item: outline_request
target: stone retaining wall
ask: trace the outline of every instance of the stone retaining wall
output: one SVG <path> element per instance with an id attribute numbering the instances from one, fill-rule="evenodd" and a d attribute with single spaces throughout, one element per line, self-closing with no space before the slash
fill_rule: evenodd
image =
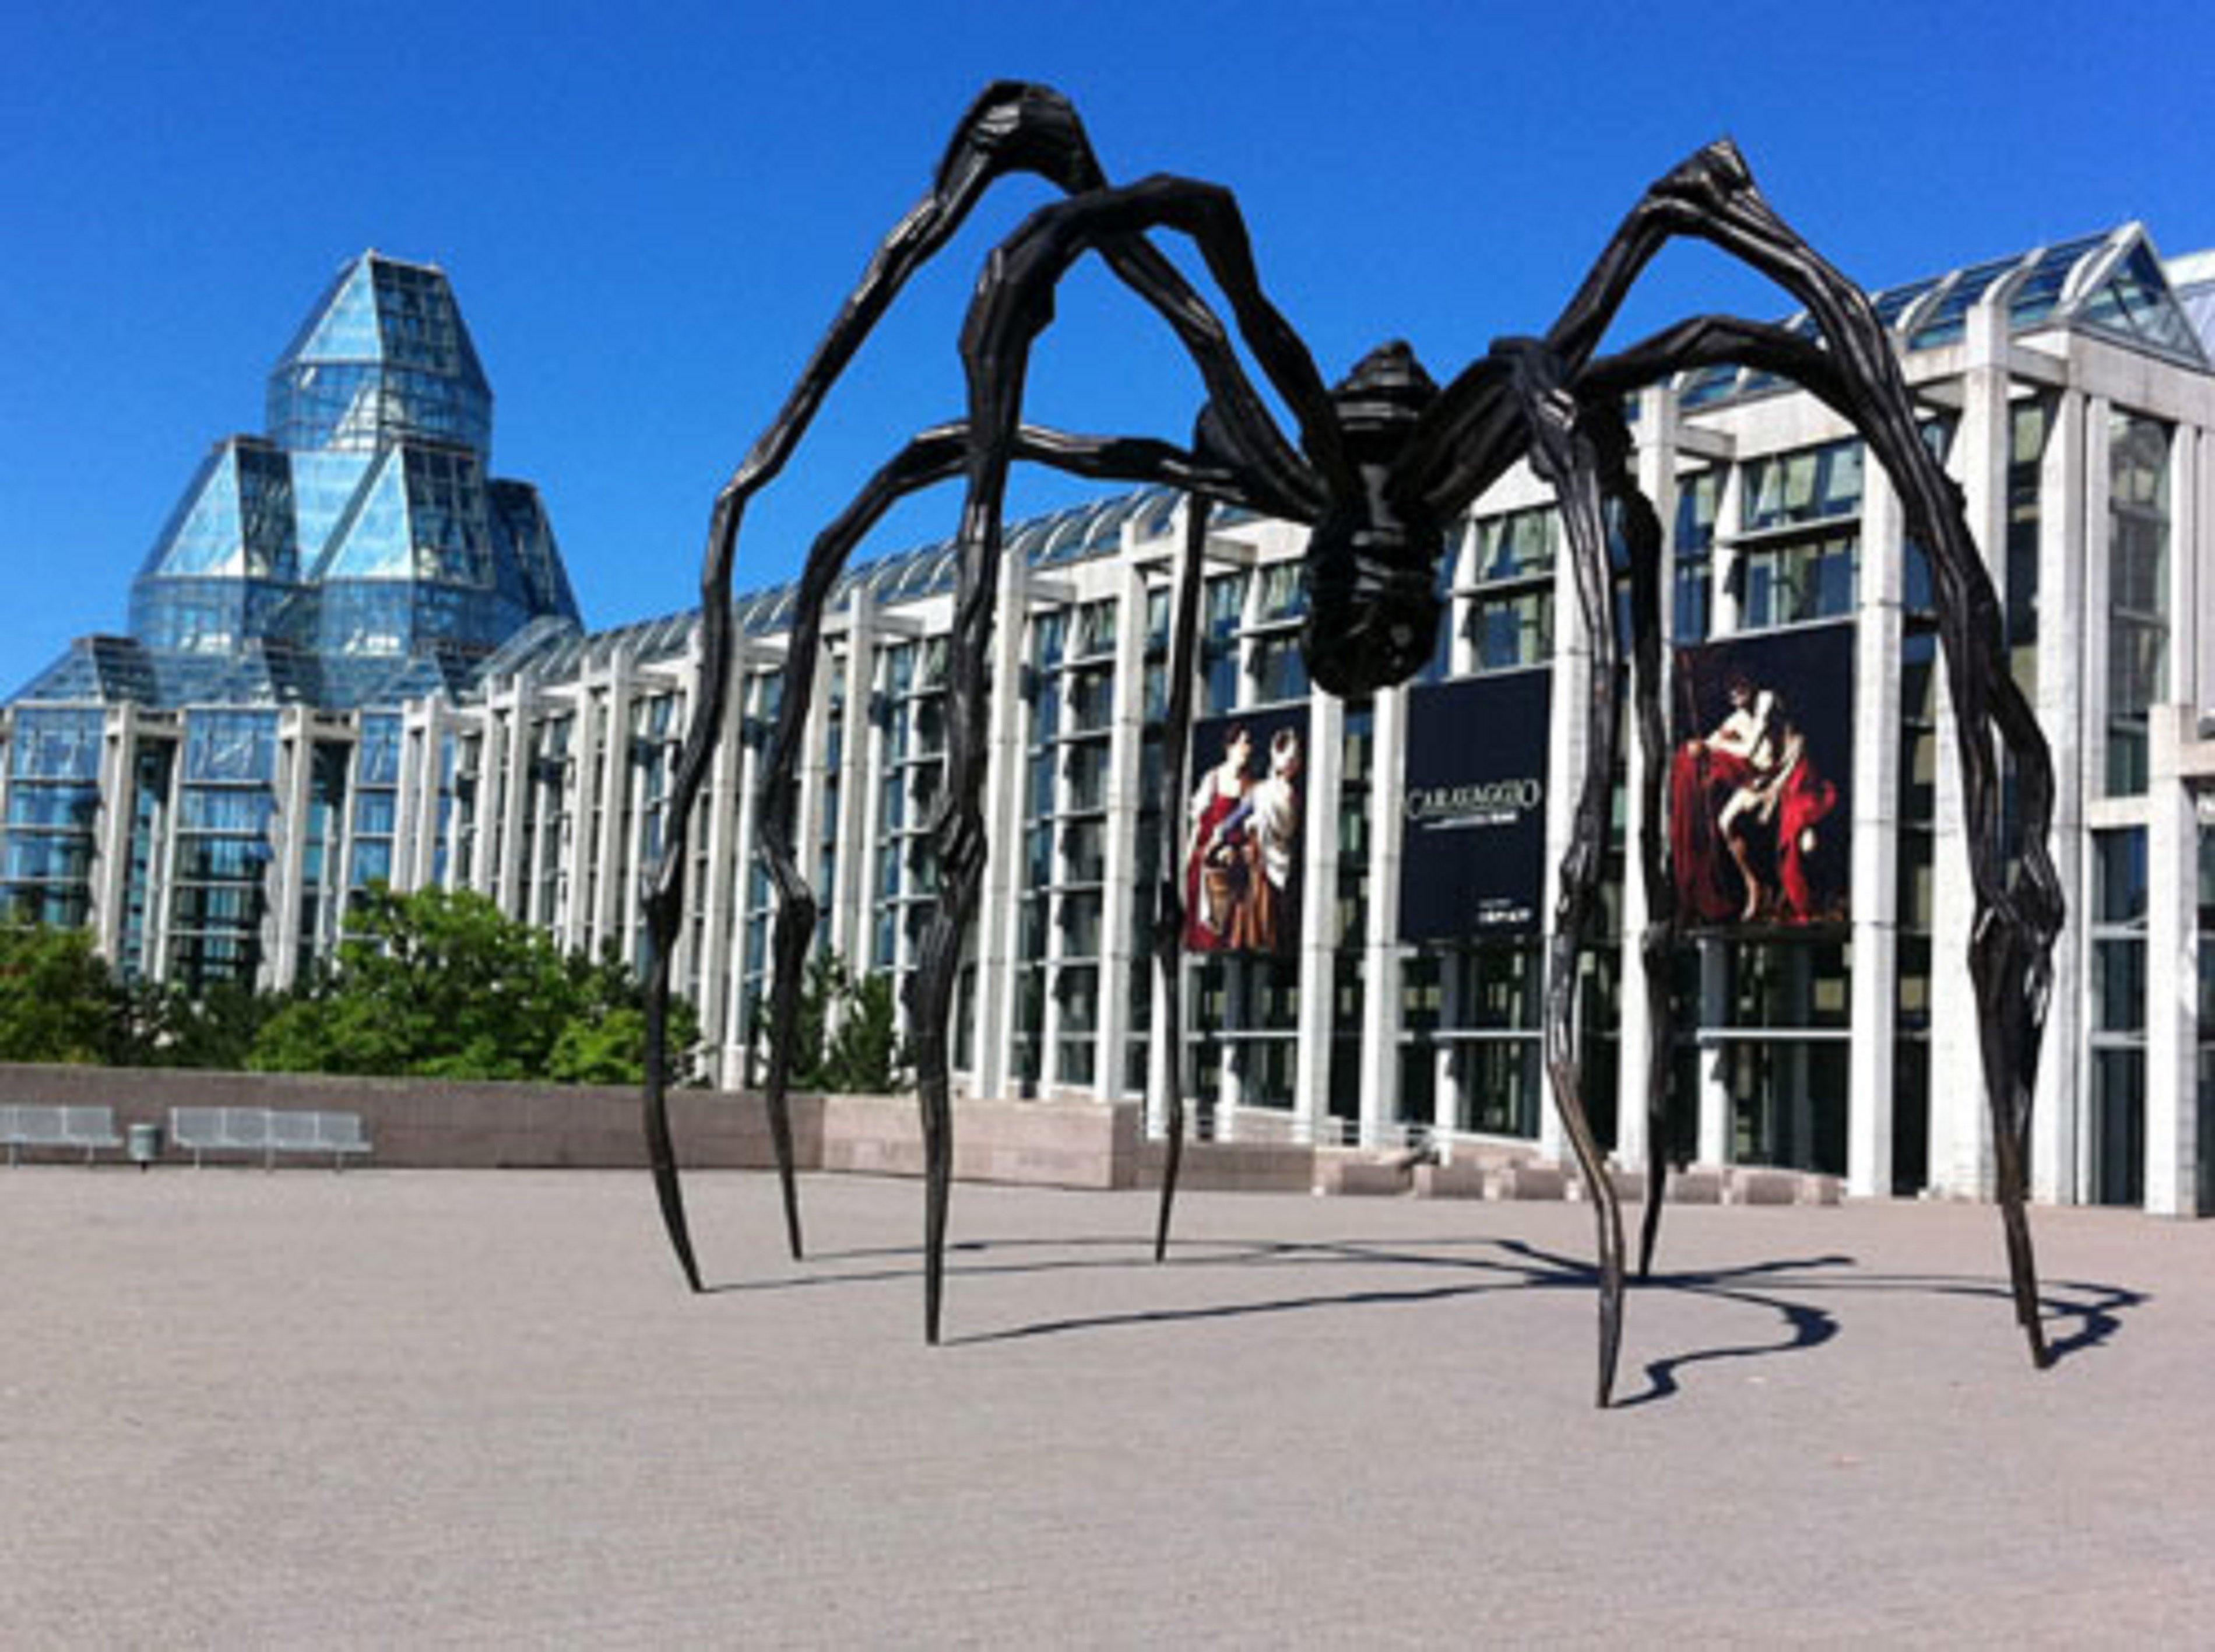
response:
<path id="1" fill-rule="evenodd" d="M 165 1124 L 171 1107 L 231 1107 L 358 1113 L 374 1150 L 365 1163 L 389 1168 L 644 1169 L 640 1092 L 629 1088 L 0 1064 L 0 1104 L 109 1107 L 120 1137 L 135 1122 Z M 1457 1151 L 1450 1164 L 1404 1164 L 1403 1157 L 1275 1141 L 1190 1142 L 1182 1151 L 1180 1186 L 1191 1190 L 1366 1194 L 1488 1199 L 1581 1198 L 1575 1170 L 1508 1152 Z M 1142 1141 L 1138 1103 L 965 1099 L 955 1102 L 954 1176 L 960 1180 L 1100 1189 L 1158 1186 L 1165 1150 L 1159 1141 Z M 920 1177 L 920 1124 L 912 1096 L 795 1096 L 790 1099 L 797 1169 Z M 770 1169 L 775 1163 L 764 1103 L 755 1093 L 680 1090 L 670 1098 L 679 1162 L 688 1169 Z M 1841 1196 L 1838 1178 L 1752 1167 L 1696 1167 L 1670 1177 L 1672 1202 L 1835 1204 Z M 24 1162 L 82 1160 L 82 1150 L 22 1149 Z M 1642 1177 L 1617 1170 L 1617 1191 L 1627 1202 L 1643 1197 Z M 328 1162 L 309 1156 L 279 1163 L 311 1165 Z"/>

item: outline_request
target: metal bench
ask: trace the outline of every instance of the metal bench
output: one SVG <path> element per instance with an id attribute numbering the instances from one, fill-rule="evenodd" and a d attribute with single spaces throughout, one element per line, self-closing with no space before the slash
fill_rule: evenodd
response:
<path id="1" fill-rule="evenodd" d="M 169 1137 L 179 1147 L 192 1151 L 196 1169 L 209 1151 L 261 1153 L 266 1168 L 273 1169 L 278 1154 L 331 1154 L 334 1170 L 341 1168 L 347 1155 L 371 1153 L 371 1145 L 364 1135 L 359 1115 L 349 1113 L 232 1108 L 185 1108 L 169 1109 Z"/>
<path id="2" fill-rule="evenodd" d="M 104 1107 L 18 1105 L 0 1107 L 0 1142 L 6 1143 L 9 1165 L 17 1164 L 21 1147 L 83 1148 L 87 1164 L 92 1164 L 99 1149 L 118 1147 L 122 1144 L 115 1131 L 113 1108 Z"/>

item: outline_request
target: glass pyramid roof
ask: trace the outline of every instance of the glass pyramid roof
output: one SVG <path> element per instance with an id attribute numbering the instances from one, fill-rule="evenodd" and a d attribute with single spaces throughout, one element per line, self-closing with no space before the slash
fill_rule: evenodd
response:
<path id="1" fill-rule="evenodd" d="M 388 259 L 372 251 L 363 254 L 340 271 L 273 370 L 268 383 L 267 425 L 272 438 L 290 449 L 373 450 L 388 441 L 419 437 L 466 445 L 489 458 L 493 395 L 446 278 L 437 268 Z"/>
<path id="2" fill-rule="evenodd" d="M 461 685 L 473 664 L 542 615 L 575 626 L 576 602 L 537 489 L 488 476 L 492 395 L 445 274 L 370 252 L 348 261 L 315 304 L 270 377 L 267 434 L 227 438 L 206 457 L 142 564 L 132 588 L 130 637 L 82 639 L 17 697 L 156 704 L 302 702 L 338 709 Z"/>

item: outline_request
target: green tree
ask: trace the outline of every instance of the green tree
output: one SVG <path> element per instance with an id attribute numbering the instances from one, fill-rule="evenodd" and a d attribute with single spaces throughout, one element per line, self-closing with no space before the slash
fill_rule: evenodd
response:
<path id="1" fill-rule="evenodd" d="M 805 1092 L 887 1095 L 907 1087 L 911 1059 L 899 1032 L 893 992 L 888 977 L 876 973 L 856 978 L 840 955 L 826 950 L 811 954 L 806 965 L 796 1011 L 790 1079 L 792 1089 Z M 757 997 L 749 1021 L 754 1030 L 752 1066 L 756 1075 L 765 1075 L 770 1026 L 768 998 Z"/>
<path id="2" fill-rule="evenodd" d="M 93 949 L 91 936 L 84 930 L 10 923 L 0 925 L 0 1060 L 90 1064 L 107 1060 L 124 1038 L 127 1022 L 123 995 Z"/>
<path id="3" fill-rule="evenodd" d="M 181 984 L 138 980 L 122 988 L 126 1023 L 111 1059 L 120 1065 L 236 1071 L 244 1068 L 261 1029 L 289 1000 L 289 994 L 260 992 L 241 983 L 217 980 L 195 995 Z"/>
<path id="4" fill-rule="evenodd" d="M 904 1089 L 908 1082 L 909 1057 L 899 1035 L 892 985 L 887 975 L 873 973 L 851 981 L 827 1053 L 825 1089 L 853 1094 L 884 1094 Z"/>
<path id="5" fill-rule="evenodd" d="M 551 1079 L 568 1082 L 634 1082 L 642 1074 L 644 1047 L 643 987 L 617 959 L 564 955 L 543 932 L 504 915 L 491 900 L 470 892 L 430 888 L 402 896 L 377 885 L 365 893 L 350 912 L 336 957 L 260 1029 L 248 1063 L 256 1069 L 473 1079 Z M 669 1042 L 680 1053 L 697 1040 L 697 1021 L 689 1004 L 672 1000 Z"/>

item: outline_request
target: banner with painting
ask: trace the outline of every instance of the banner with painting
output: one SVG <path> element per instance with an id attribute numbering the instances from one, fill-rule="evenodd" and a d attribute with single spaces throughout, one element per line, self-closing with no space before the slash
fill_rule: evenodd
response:
<path id="1" fill-rule="evenodd" d="M 1185 946 L 1194 952 L 1293 955 L 1298 946 L 1304 841 L 1308 709 L 1303 705 L 1195 722 L 1190 749 L 1199 777 L 1186 805 L 1184 827 Z"/>
<path id="2" fill-rule="evenodd" d="M 1544 878 L 1545 807 L 1551 672 L 1535 669 L 1418 686 L 1409 691 L 1403 792 L 1400 887 L 1402 939 L 1412 942 L 1525 937 L 1541 932 Z"/>
<path id="3" fill-rule="evenodd" d="M 1849 921 L 1855 631 L 1850 622 L 1718 641 L 1675 652 L 1669 810 L 1671 844 L 1680 923 L 1686 928 L 1793 927 Z"/>

